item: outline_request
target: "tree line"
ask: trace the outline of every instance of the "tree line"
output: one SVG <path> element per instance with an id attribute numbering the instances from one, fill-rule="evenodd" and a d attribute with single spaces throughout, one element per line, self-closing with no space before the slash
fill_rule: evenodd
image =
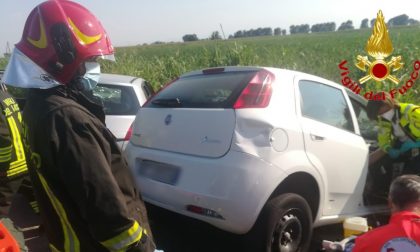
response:
<path id="1" fill-rule="evenodd" d="M 344 22 L 336 29 L 336 22 L 330 22 L 315 24 L 311 26 L 309 24 L 293 25 L 289 26 L 289 34 L 299 34 L 323 32 L 329 32 L 350 30 L 354 30 L 355 28 L 351 19 Z M 286 29 L 282 29 L 278 27 L 273 30 L 271 27 L 260 28 L 247 30 L 239 30 L 234 33 L 228 37 L 229 39 L 238 38 L 252 37 L 263 36 L 283 36 L 287 34 Z M 407 14 L 403 14 L 392 18 L 387 22 L 387 27 L 404 26 L 415 25 L 419 25 L 420 21 L 410 18 Z M 361 21 L 360 29 L 364 29 L 366 28 L 373 27 L 376 20 L 376 18 L 370 20 L 366 18 Z M 200 40 L 196 34 L 187 34 L 182 37 L 184 42 Z M 218 31 L 214 31 L 207 39 L 213 40 L 222 39 L 221 35 Z"/>

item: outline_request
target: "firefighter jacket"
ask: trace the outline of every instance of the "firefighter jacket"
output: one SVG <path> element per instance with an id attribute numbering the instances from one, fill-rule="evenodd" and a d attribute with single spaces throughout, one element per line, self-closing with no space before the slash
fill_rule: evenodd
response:
<path id="1" fill-rule="evenodd" d="M 35 164 L 35 168 L 29 170 L 39 204 L 43 221 L 52 251 L 127 251 L 129 246 L 137 248 L 128 251 L 154 251 L 154 245 L 144 203 L 112 133 L 107 129 L 104 123 L 105 116 L 102 107 L 77 91 L 71 90 L 64 86 L 49 89 L 34 89 L 29 92 L 23 115 L 29 132 L 28 140 L 32 149 L 31 159 Z"/>
<path id="2" fill-rule="evenodd" d="M 409 138 L 414 141 L 420 141 L 420 107 L 412 104 L 400 103 L 393 120 L 398 120 L 399 124 Z M 393 130 L 391 122 L 382 118 L 379 118 L 379 123 L 378 140 L 379 146 L 382 150 L 386 151 L 393 146 L 395 139 L 393 135 Z"/>
<path id="3" fill-rule="evenodd" d="M 420 251 L 420 215 L 407 211 L 403 211 L 392 214 L 389 224 L 375 229 L 357 238 L 356 239 L 352 252 L 360 252 L 391 251 Z"/>
<path id="4" fill-rule="evenodd" d="M 22 118 L 19 107 L 15 100 L 5 91 L 0 91 L 0 106 L 2 110 L 0 114 L 0 178 L 3 183 L 20 177 L 28 172 L 22 137 L 23 130 L 21 124 Z"/>
<path id="5" fill-rule="evenodd" d="M 13 197 L 16 192 L 20 193 L 27 199 L 35 213 L 39 212 L 38 206 L 34 196 L 31 183 L 27 176 L 28 174 L 28 164 L 25 151 L 24 140 L 24 136 L 25 132 L 22 126 L 22 118 L 19 107 L 14 98 L 7 91 L 0 91 L 0 106 L 2 110 L 0 114 L 0 184 L 0 199 L 1 205 L 5 207 L 3 210 L 3 214 L 7 214 Z"/>

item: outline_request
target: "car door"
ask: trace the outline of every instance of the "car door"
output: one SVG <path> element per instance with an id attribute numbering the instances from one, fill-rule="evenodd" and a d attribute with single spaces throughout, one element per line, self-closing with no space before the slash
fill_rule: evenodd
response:
<path id="1" fill-rule="evenodd" d="M 328 84 L 311 80 L 300 79 L 296 79 L 298 102 L 298 108 L 305 145 L 305 150 L 308 158 L 316 169 L 323 175 L 326 189 L 325 202 L 322 214 L 327 215 L 347 214 L 358 212 L 363 204 L 363 189 L 366 177 L 367 168 L 368 147 L 360 134 L 352 106 L 347 95 L 341 87 L 337 85 Z"/>

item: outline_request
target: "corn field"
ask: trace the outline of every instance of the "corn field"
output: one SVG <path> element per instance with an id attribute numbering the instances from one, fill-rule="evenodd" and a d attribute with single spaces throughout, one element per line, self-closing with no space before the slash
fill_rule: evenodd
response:
<path id="1" fill-rule="evenodd" d="M 121 47 L 116 49 L 116 62 L 102 61 L 102 72 L 124 74 L 138 76 L 147 80 L 157 89 L 174 78 L 186 72 L 211 67 L 234 65 L 246 65 L 275 67 L 301 71 L 319 76 L 336 82 L 341 83 L 340 71 L 338 66 L 343 60 L 347 60 L 351 78 L 356 81 L 367 74 L 354 67 L 357 55 L 367 56 L 365 49 L 366 43 L 371 34 L 371 29 L 348 31 L 307 34 L 283 36 L 275 36 L 225 40 L 200 41 L 194 42 L 136 46 L 132 47 Z M 413 62 L 420 58 L 420 26 L 410 26 L 408 27 L 393 27 L 389 30 L 394 49 L 392 56 L 401 55 L 405 65 L 403 69 L 394 73 L 401 81 L 399 85 L 408 80 L 413 68 Z M 412 102 L 420 103 L 417 93 L 420 89 L 420 80 L 418 80 L 408 93 L 398 98 L 403 101 L 408 100 Z M 367 82 L 369 90 L 389 90 L 398 86 L 390 83 L 381 84 Z M 4 67 L 6 62 L 3 58 L 0 62 L 0 67 Z"/>

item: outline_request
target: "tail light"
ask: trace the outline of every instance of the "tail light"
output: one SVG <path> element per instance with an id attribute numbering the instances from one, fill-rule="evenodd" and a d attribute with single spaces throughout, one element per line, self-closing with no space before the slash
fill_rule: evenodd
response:
<path id="1" fill-rule="evenodd" d="M 130 140 L 130 139 L 132 135 L 133 129 L 133 127 L 134 121 L 130 126 L 128 130 L 124 139 L 124 141 L 126 141 Z"/>
<path id="2" fill-rule="evenodd" d="M 265 70 L 260 70 L 262 71 L 257 72 L 255 76 L 251 80 L 242 92 L 236 101 L 234 105 L 234 109 L 251 108 L 263 108 L 267 107 L 270 101 L 272 93 L 272 84 L 274 81 L 274 76 L 272 73 Z"/>

